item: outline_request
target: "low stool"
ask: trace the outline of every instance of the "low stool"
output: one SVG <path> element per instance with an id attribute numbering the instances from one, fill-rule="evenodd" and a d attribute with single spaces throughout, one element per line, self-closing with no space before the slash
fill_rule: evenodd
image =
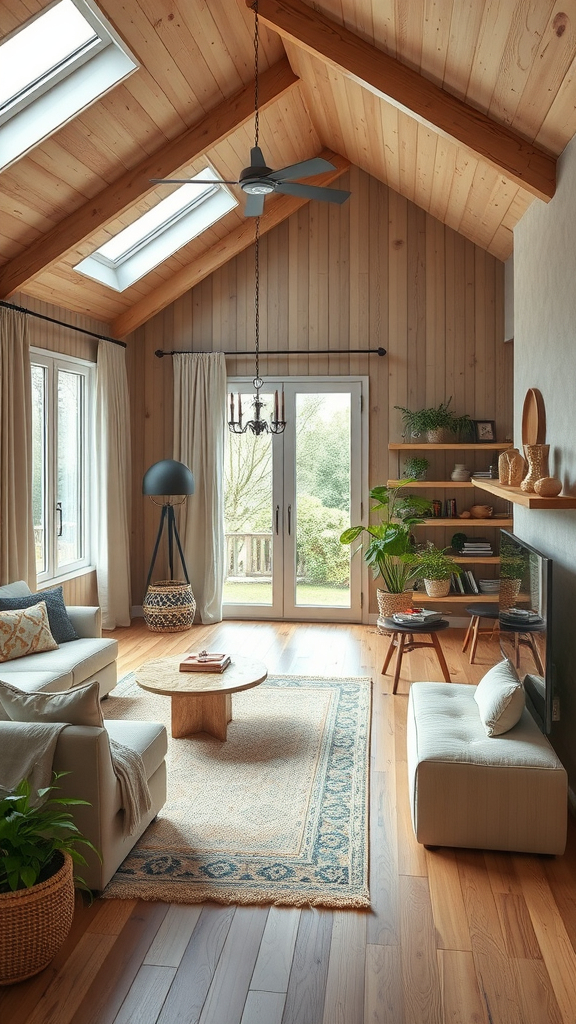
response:
<path id="1" fill-rule="evenodd" d="M 499 616 L 499 605 L 495 603 L 476 603 L 468 606 L 465 611 L 471 616 L 471 619 L 464 640 L 462 651 L 466 652 L 469 642 L 471 645 L 469 659 L 469 663 L 473 664 L 475 658 L 479 635 L 490 633 L 492 636 L 498 624 Z M 480 621 L 482 618 L 495 620 L 491 626 L 487 628 L 480 628 Z"/>

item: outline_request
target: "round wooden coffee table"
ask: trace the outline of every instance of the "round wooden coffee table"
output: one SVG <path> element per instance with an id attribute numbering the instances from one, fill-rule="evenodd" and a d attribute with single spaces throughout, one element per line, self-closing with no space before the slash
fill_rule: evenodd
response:
<path id="1" fill-rule="evenodd" d="M 171 734 L 175 739 L 205 732 L 221 740 L 227 739 L 227 725 L 232 717 L 232 693 L 257 686 L 267 677 L 267 669 L 263 663 L 246 657 L 233 656 L 230 665 L 221 673 L 179 672 L 179 664 L 185 655 L 180 655 L 147 662 L 136 673 L 136 680 L 139 686 L 148 691 L 171 696 Z"/>

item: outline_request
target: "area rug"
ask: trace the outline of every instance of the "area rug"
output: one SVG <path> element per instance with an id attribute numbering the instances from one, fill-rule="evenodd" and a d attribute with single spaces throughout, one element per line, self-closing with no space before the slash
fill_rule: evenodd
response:
<path id="1" fill-rule="evenodd" d="M 222 742 L 204 734 L 189 738 L 168 740 L 168 801 L 102 893 L 107 898 L 136 898 L 182 903 L 268 904 L 343 908 L 369 906 L 368 875 L 368 807 L 371 680 L 365 677 L 331 678 L 272 676 L 257 688 L 234 694 L 227 741 Z M 170 698 L 140 690 L 131 674 L 123 678 L 103 706 L 106 718 L 163 721 L 169 729 Z"/>

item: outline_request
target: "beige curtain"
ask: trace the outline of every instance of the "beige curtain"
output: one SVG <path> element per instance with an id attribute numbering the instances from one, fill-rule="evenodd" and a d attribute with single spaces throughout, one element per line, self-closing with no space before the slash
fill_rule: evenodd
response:
<path id="1" fill-rule="evenodd" d="M 32 413 L 31 378 L 27 318 L 23 313 L 0 307 L 0 585 L 22 579 L 26 581 L 32 590 L 36 590 L 36 567 L 33 522 L 32 487 Z"/>
<path id="2" fill-rule="evenodd" d="M 102 625 L 106 629 L 130 625 L 131 597 L 130 562 L 130 503 L 131 471 L 129 398 L 124 348 L 100 339 L 98 348 L 95 423 L 95 456 L 96 478 L 95 513 L 95 538 L 98 597 L 102 612 Z"/>
<path id="3" fill-rule="evenodd" d="M 224 506 L 224 462 L 226 415 L 226 361 L 222 352 L 173 356 L 174 384 L 174 458 L 189 467 L 195 478 L 195 492 L 181 509 L 178 525 L 189 576 L 201 621 L 205 623 L 220 621 L 222 617 L 222 598 L 225 569 Z"/>

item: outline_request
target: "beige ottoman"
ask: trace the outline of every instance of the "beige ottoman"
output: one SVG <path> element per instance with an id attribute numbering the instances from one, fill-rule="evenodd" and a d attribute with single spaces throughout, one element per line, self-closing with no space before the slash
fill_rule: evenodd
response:
<path id="1" fill-rule="evenodd" d="M 472 685 L 418 682 L 411 685 L 408 708 L 407 753 L 412 821 L 417 840 L 424 845 L 462 847 L 561 855 L 565 850 L 567 823 L 567 774 L 550 744 L 525 708 L 519 724 L 502 736 L 488 737 L 481 722 Z"/>

